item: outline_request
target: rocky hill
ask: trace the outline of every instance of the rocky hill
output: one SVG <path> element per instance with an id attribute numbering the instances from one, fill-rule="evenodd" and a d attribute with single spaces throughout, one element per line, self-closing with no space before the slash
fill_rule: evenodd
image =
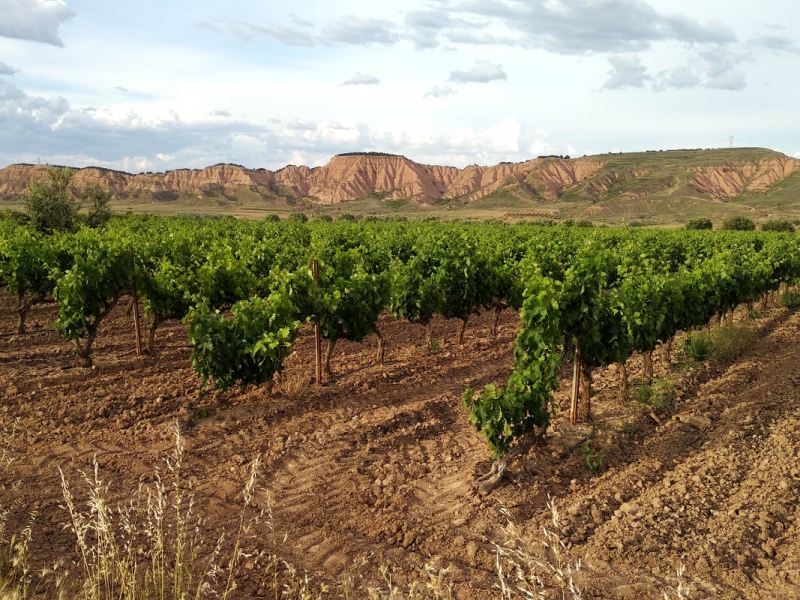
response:
<path id="1" fill-rule="evenodd" d="M 469 166 L 463 169 L 420 164 L 403 156 L 368 153 L 357 153 L 335 156 L 327 165 L 315 168 L 291 165 L 275 172 L 221 163 L 201 170 L 180 169 L 161 173 L 133 174 L 93 167 L 76 169 L 76 188 L 93 181 L 111 190 L 116 199 L 135 206 L 183 200 L 187 202 L 217 199 L 232 203 L 246 198 L 250 203 L 276 200 L 313 209 L 363 199 L 384 203 L 393 200 L 405 200 L 416 206 L 463 207 L 478 202 L 484 207 L 507 198 L 555 207 L 566 205 L 577 216 L 598 217 L 634 200 L 643 205 L 647 200 L 726 202 L 764 196 L 793 194 L 800 186 L 800 161 L 765 149 L 734 149 L 730 150 L 692 150 L 600 155 L 571 159 L 543 157 L 519 163 L 502 163 L 492 166 Z M 0 196 L 7 201 L 18 199 L 30 179 L 45 177 L 45 165 L 12 165 L 0 170 Z"/>

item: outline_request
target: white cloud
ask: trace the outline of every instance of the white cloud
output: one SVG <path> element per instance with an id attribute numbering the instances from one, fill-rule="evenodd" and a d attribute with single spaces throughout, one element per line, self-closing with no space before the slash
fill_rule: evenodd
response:
<path id="1" fill-rule="evenodd" d="M 555 149 L 552 145 L 547 142 L 543 140 L 535 140 L 528 148 L 528 153 L 533 157 L 555 154 Z"/>
<path id="2" fill-rule="evenodd" d="M 619 55 L 608 57 L 608 61 L 612 68 L 608 73 L 609 77 L 602 89 L 609 90 L 622 89 L 631 87 L 636 88 L 643 88 L 646 82 L 651 79 L 647 74 L 647 69 L 642 63 L 639 57 L 635 55 Z"/>
<path id="3" fill-rule="evenodd" d="M 19 70 L 1 61 L 0 62 L 0 75 L 4 75 L 11 76 L 15 75 Z"/>
<path id="4" fill-rule="evenodd" d="M 368 74 L 363 74 L 357 71 L 357 74 L 343 83 L 342 85 L 376 85 L 382 82 L 376 77 L 372 75 Z"/>
<path id="5" fill-rule="evenodd" d="M 488 61 L 478 60 L 475 65 L 471 70 L 467 71 L 455 70 L 450 73 L 449 81 L 460 83 L 468 83 L 472 82 L 483 83 L 499 80 L 507 80 L 508 78 L 501 65 L 492 63 Z"/>
<path id="6" fill-rule="evenodd" d="M 438 98 L 450 96 L 457 93 L 449 86 L 442 87 L 435 85 L 426 91 L 423 97 L 426 98 L 431 97 Z"/>
<path id="7" fill-rule="evenodd" d="M 63 47 L 63 43 L 58 34 L 59 27 L 74 16 L 75 12 L 70 8 L 64 0 L 0 0 L 0 37 L 4 37 L 45 43 Z"/>
<path id="8" fill-rule="evenodd" d="M 746 74 L 740 65 L 752 59 L 749 55 L 722 49 L 715 49 L 700 52 L 690 58 L 685 65 L 659 73 L 655 79 L 653 89 L 657 91 L 702 88 L 733 91 L 740 91 L 746 88 Z"/>
<path id="9" fill-rule="evenodd" d="M 295 119 L 285 125 L 288 129 L 300 131 L 316 131 L 317 127 L 316 123 L 310 122 L 306 122 L 296 119 Z"/>
<path id="10" fill-rule="evenodd" d="M 793 156 L 794 156 L 794 158 L 800 159 L 800 151 L 796 152 L 795 152 Z"/>
<path id="11" fill-rule="evenodd" d="M 573 146 L 568 144 L 567 147 L 567 153 L 569 156 L 574 158 L 577 154 L 577 149 Z"/>
<path id="12" fill-rule="evenodd" d="M 348 15 L 324 29 L 321 38 L 322 42 L 352 45 L 387 44 L 394 44 L 400 39 L 398 34 L 394 31 L 395 26 L 393 22 L 381 19 L 365 18 L 352 15 Z"/>
<path id="13" fill-rule="evenodd" d="M 403 154 L 417 161 L 462 166 L 479 161 L 482 165 L 529 158 L 530 150 L 551 150 L 546 141 L 537 147 L 535 140 L 524 140 L 522 125 L 514 116 L 483 129 L 469 127 L 439 128 L 423 125 L 392 125 L 375 127 L 350 119 L 316 122 L 294 119 L 263 125 L 208 116 L 206 120 L 188 121 L 179 119 L 174 111 L 166 111 L 161 117 L 145 116 L 124 108 L 112 110 L 75 107 L 64 98 L 29 95 L 16 86 L 0 80 L 0 162 L 35 162 L 39 157 L 46 162 L 79 166 L 94 165 L 133 171 L 204 167 L 219 162 L 233 162 L 255 167 L 279 168 L 289 163 L 315 165 L 324 164 L 334 155 L 342 152 L 366 149 Z"/>

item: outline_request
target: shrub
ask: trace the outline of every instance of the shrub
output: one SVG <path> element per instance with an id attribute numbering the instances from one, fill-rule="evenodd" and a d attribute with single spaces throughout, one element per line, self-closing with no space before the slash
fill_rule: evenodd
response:
<path id="1" fill-rule="evenodd" d="M 356 222 L 357 220 L 355 216 L 349 213 L 342 213 L 338 218 L 339 221 L 341 221 Z"/>
<path id="2" fill-rule="evenodd" d="M 314 220 L 320 222 L 332 222 L 333 220 L 332 216 L 328 214 L 319 214 L 314 217 Z"/>
<path id="3" fill-rule="evenodd" d="M 73 231 L 76 227 L 78 212 L 78 205 L 72 196 L 71 187 L 74 176 L 73 171 L 67 168 L 58 169 L 50 166 L 47 171 L 47 179 L 43 181 L 31 180 L 28 185 L 23 197 L 26 212 L 32 225 L 39 231 L 43 233 L 51 233 L 57 231 Z"/>
<path id="4" fill-rule="evenodd" d="M 749 217 L 739 215 L 737 216 L 732 216 L 727 218 L 723 221 L 721 229 L 725 230 L 744 231 L 752 231 L 756 229 L 755 224 Z"/>
<path id="5" fill-rule="evenodd" d="M 26 225 L 30 223 L 30 219 L 28 215 L 21 211 L 16 210 L 12 209 L 0 209 L 0 220 L 8 221 L 17 225 Z"/>
<path id="6" fill-rule="evenodd" d="M 80 199 L 87 204 L 88 213 L 85 219 L 86 224 L 92 228 L 96 228 L 105 226 L 111 217 L 110 202 L 112 195 L 108 190 L 95 183 L 89 183 L 84 189 Z"/>
<path id="7" fill-rule="evenodd" d="M 696 331 L 690 333 L 685 340 L 685 348 L 687 353 L 691 359 L 700 362 L 708 360 L 711 356 L 713 344 L 711 337 L 708 333 Z"/>
<path id="8" fill-rule="evenodd" d="M 634 389 L 633 394 L 634 399 L 638 404 L 649 407 L 658 411 L 664 411 L 668 410 L 675 396 L 675 383 L 671 378 L 667 377 L 654 379 L 652 384 L 645 383 Z"/>
<path id="9" fill-rule="evenodd" d="M 719 327 L 711 334 L 711 356 L 715 359 L 725 361 L 730 361 L 734 360 L 740 356 L 752 345 L 755 335 L 752 329 L 747 325 L 743 324 L 731 323 Z"/>
<path id="10" fill-rule="evenodd" d="M 280 219 L 281 220 L 279 215 L 275 213 L 274 213 L 267 215 L 264 220 L 266 222 L 280 222 Z"/>
<path id="11" fill-rule="evenodd" d="M 575 227 L 584 228 L 590 228 L 594 227 L 594 223 L 592 221 L 588 220 L 577 220 L 579 221 L 575 221 L 574 225 Z"/>
<path id="12" fill-rule="evenodd" d="M 773 220 L 768 220 L 761 224 L 761 231 L 786 232 L 793 233 L 795 229 L 791 222 L 785 219 L 775 219 Z"/>
<path id="13" fill-rule="evenodd" d="M 308 222 L 308 218 L 306 214 L 302 212 L 294 212 L 289 215 L 287 220 L 293 222 L 299 222 L 304 223 Z"/>
<path id="14" fill-rule="evenodd" d="M 781 295 L 780 299 L 782 306 L 786 307 L 793 311 L 800 311 L 800 293 L 796 292 L 787 291 Z"/>
<path id="15" fill-rule="evenodd" d="M 713 224 L 710 218 L 698 218 L 696 219 L 692 219 L 686 222 L 685 228 L 688 230 L 709 230 L 713 229 Z"/>

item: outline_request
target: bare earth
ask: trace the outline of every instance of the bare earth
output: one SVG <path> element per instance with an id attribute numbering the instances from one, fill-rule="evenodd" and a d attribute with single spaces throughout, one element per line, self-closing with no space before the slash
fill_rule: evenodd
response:
<path id="1" fill-rule="evenodd" d="M 29 318 L 30 335 L 6 335 L 16 327 L 12 299 L 3 292 L 0 297 L 0 425 L 7 428 L 17 421 L 11 471 L 0 475 L 2 485 L 22 481 L 23 507 L 11 517 L 12 530 L 20 525 L 31 507 L 38 506 L 32 553 L 37 562 L 72 554 L 75 545 L 65 530 L 58 467 L 81 489 L 78 470 L 88 470 L 95 455 L 113 496 L 121 500 L 142 481 L 152 481 L 153 469 L 173 446 L 175 420 L 184 423 L 186 481 L 191 485 L 199 512 L 208 518 L 202 534 L 213 541 L 220 530 L 234 531 L 250 460 L 262 455 L 259 506 L 264 509 L 270 496 L 273 518 L 255 527 L 248 551 L 278 551 L 281 557 L 334 586 L 349 578 L 358 586 L 380 582 L 379 566 L 386 565 L 397 585 L 423 579 L 425 563 L 448 567 L 456 598 L 497 598 L 494 542 L 503 542 L 504 508 L 534 537 L 548 521 L 547 496 L 553 497 L 562 517 L 562 536 L 571 557 L 583 559 L 580 584 L 588 598 L 661 598 L 662 590 L 675 589 L 675 568 L 683 562 L 692 598 L 800 598 L 800 539 L 797 497 L 800 473 L 800 317 L 776 308 L 758 321 L 759 341 L 735 365 L 713 365 L 676 375 L 678 402 L 671 413 L 654 419 L 632 405 L 619 403 L 612 374 L 597 373 L 594 403 L 598 442 L 605 450 L 605 473 L 593 478 L 575 446 L 591 432 L 589 425 L 570 426 L 560 415 L 542 445 L 512 467 L 508 481 L 486 498 L 474 493 L 471 483 L 491 465 L 485 441 L 472 429 L 460 400 L 463 389 L 505 380 L 510 370 L 518 317 L 510 311 L 502 316 L 499 337 L 490 336 L 488 314 L 470 321 L 463 346 L 455 346 L 456 322 L 434 323 L 439 352 L 423 351 L 423 327 L 388 320 L 381 325 L 388 343 L 386 366 L 373 366 L 376 341 L 338 344 L 332 362 L 337 381 L 322 388 L 308 387 L 299 401 L 261 389 L 196 396 L 201 384 L 191 369 L 184 325 L 172 322 L 159 333 L 159 351 L 152 357 L 134 358 L 131 321 L 124 300 L 100 330 L 94 369 L 71 369 L 73 348 L 50 330 L 56 309 L 38 306 Z M 305 331 L 288 363 L 287 376 L 310 378 L 313 370 L 312 336 Z M 252 560 L 237 572 L 240 598 L 264 595 L 269 583 Z M 685 422 L 693 416 L 711 420 L 705 431 Z M 639 379 L 639 360 L 628 364 L 632 382 Z M 656 376 L 665 368 L 656 361 Z"/>

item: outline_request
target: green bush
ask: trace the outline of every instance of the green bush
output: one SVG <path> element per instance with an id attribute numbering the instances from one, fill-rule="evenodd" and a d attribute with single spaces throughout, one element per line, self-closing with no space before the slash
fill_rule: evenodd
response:
<path id="1" fill-rule="evenodd" d="M 710 359 L 713 347 L 713 343 L 711 337 L 708 333 L 699 331 L 689 333 L 685 341 L 685 348 L 687 353 L 692 360 L 702 362 Z"/>
<path id="2" fill-rule="evenodd" d="M 594 227 L 594 223 L 592 221 L 588 220 L 579 220 L 574 223 L 575 228 L 576 227 L 583 228 L 590 228 Z"/>
<path id="3" fill-rule="evenodd" d="M 756 229 L 755 224 L 749 217 L 739 215 L 729 217 L 724 220 L 721 227 L 723 230 L 746 231 L 752 231 Z"/>
<path id="4" fill-rule="evenodd" d="M 794 233 L 795 229 L 791 222 L 785 219 L 776 219 L 772 220 L 768 220 L 761 224 L 761 231 L 782 232 Z"/>
<path id="5" fill-rule="evenodd" d="M 305 223 L 308 222 L 308 218 L 306 214 L 302 212 L 292 212 L 288 217 L 288 221 Z"/>
<path id="6" fill-rule="evenodd" d="M 85 223 L 92 228 L 96 228 L 105 226 L 111 218 L 110 201 L 113 193 L 95 183 L 89 183 L 85 187 L 81 196 L 81 201 L 87 205 L 88 213 L 85 218 Z"/>
<path id="7" fill-rule="evenodd" d="M 355 216 L 349 213 L 342 213 L 338 218 L 339 221 L 341 221 L 356 222 L 357 220 Z"/>
<path id="8" fill-rule="evenodd" d="M 73 197 L 71 189 L 74 176 L 74 172 L 67 168 L 58 169 L 50 166 L 47 170 L 47 179 L 43 181 L 31 180 L 28 185 L 23 197 L 26 212 L 32 225 L 39 231 L 43 233 L 52 233 L 56 231 L 74 231 L 77 225 L 78 217 L 78 204 Z"/>
<path id="9" fill-rule="evenodd" d="M 730 361 L 734 360 L 743 354 L 753 343 L 755 334 L 749 326 L 744 324 L 731 323 L 720 326 L 711 334 L 712 349 L 711 350 L 711 357 L 718 360 L 726 361 Z"/>
<path id="10" fill-rule="evenodd" d="M 266 222 L 280 222 L 280 219 L 281 220 L 279 215 L 275 213 L 270 213 L 272 214 L 267 215 L 264 220 Z"/>
<path id="11" fill-rule="evenodd" d="M 713 224 L 710 218 L 698 218 L 696 219 L 692 219 L 686 222 L 685 228 L 689 230 L 709 230 L 713 229 Z"/>
<path id="12" fill-rule="evenodd" d="M 322 213 L 323 214 L 317 214 L 314 218 L 315 221 L 322 222 L 332 222 L 333 220 L 332 216 L 331 215 Z"/>
<path id="13" fill-rule="evenodd" d="M 30 219 L 28 215 L 21 211 L 16 210 L 12 209 L 0 209 L 0 220 L 7 221 L 17 225 L 26 225 L 30 223 Z"/>
<path id="14" fill-rule="evenodd" d="M 667 377 L 655 378 L 652 384 L 645 383 L 633 389 L 633 398 L 639 404 L 660 411 L 666 411 L 670 406 L 675 396 L 675 383 L 671 378 Z"/>
<path id="15" fill-rule="evenodd" d="M 786 307 L 795 312 L 800 311 L 800 293 L 796 292 L 791 292 L 787 291 L 781 295 L 780 299 L 782 306 Z"/>
<path id="16" fill-rule="evenodd" d="M 653 395 L 653 390 L 652 385 L 647 383 L 643 383 L 643 384 L 633 389 L 633 396 L 636 402 L 643 404 L 649 404 L 652 399 Z"/>
<path id="17" fill-rule="evenodd" d="M 734 360 L 743 354 L 753 343 L 755 334 L 749 325 L 740 323 L 729 323 L 718 327 L 710 333 L 697 331 L 690 333 L 686 340 L 686 351 L 693 360 L 702 361 L 712 359 L 726 361 Z"/>

